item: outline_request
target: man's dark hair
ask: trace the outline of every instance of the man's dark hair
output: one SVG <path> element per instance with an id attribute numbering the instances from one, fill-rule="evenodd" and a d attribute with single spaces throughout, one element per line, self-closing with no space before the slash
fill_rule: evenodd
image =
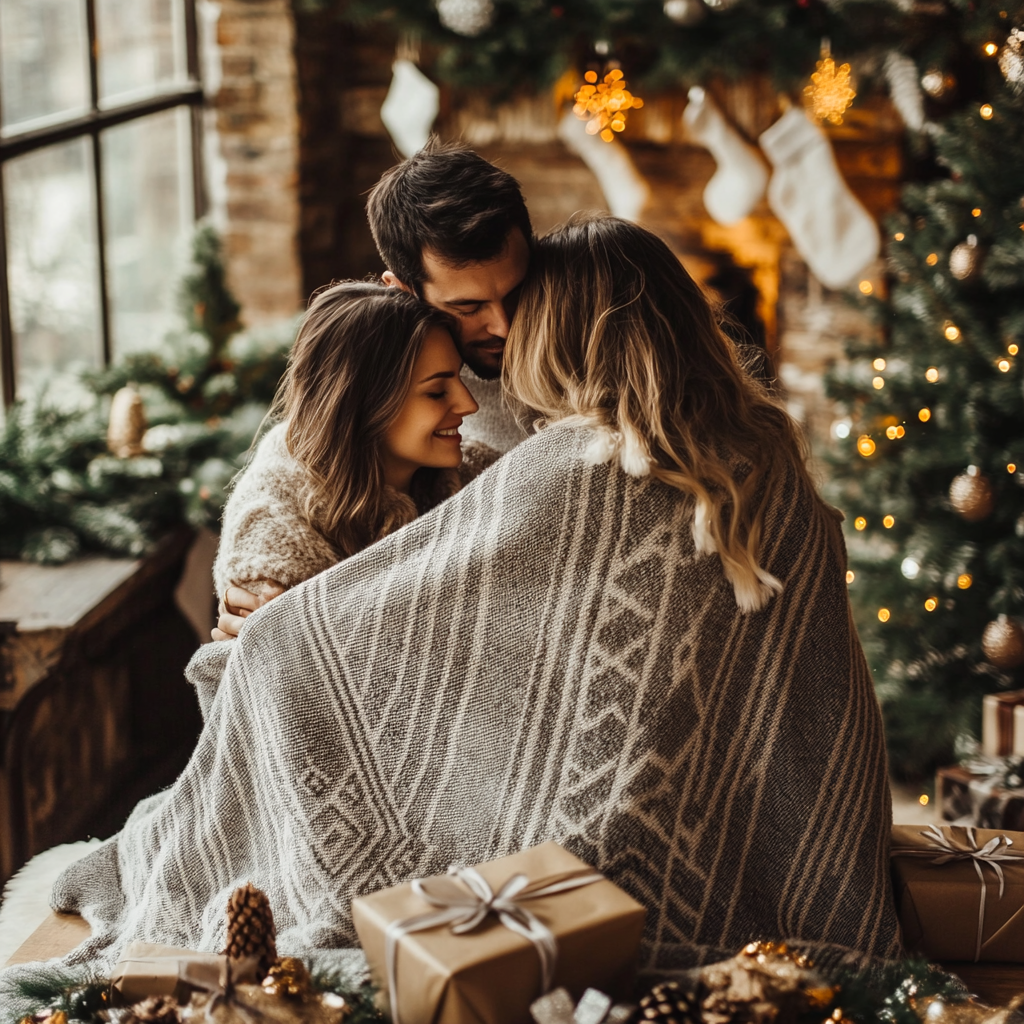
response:
<path id="1" fill-rule="evenodd" d="M 385 173 L 369 194 L 367 209 L 371 232 L 385 266 L 402 282 L 419 293 L 426 277 L 422 256 L 425 249 L 455 267 L 495 259 L 502 254 L 510 231 L 518 226 L 528 243 L 533 238 L 530 220 L 518 181 L 460 143 L 442 143 L 434 135 L 423 149 Z"/>

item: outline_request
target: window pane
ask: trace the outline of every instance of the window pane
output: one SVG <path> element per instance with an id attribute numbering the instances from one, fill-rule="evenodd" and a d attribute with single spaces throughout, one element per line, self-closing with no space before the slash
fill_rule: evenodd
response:
<path id="1" fill-rule="evenodd" d="M 193 215 L 189 110 L 183 107 L 117 126 L 101 136 L 107 257 L 107 273 L 112 343 L 115 355 L 157 346 L 173 321 L 174 292 Z"/>
<path id="2" fill-rule="evenodd" d="M 181 82 L 188 76 L 185 54 L 183 0 L 96 0 L 95 5 L 97 23 L 99 87 L 100 105 L 107 105 L 115 99 L 122 101 L 132 96 L 149 94 L 161 87 Z"/>
<path id="3" fill-rule="evenodd" d="M 97 243 L 90 140 L 79 138 L 9 160 L 3 167 L 8 237 L 8 278 L 15 347 L 16 386 L 19 391 L 49 371 L 70 370 L 81 364 L 100 365 L 102 350 L 99 309 Z"/>
<path id="4" fill-rule="evenodd" d="M 10 134 L 12 127 L 28 128 L 28 122 L 86 112 L 89 104 L 88 48 L 84 0 L 1 0 L 0 7 L 0 96 L 3 105 L 0 120 L 4 134 Z"/>

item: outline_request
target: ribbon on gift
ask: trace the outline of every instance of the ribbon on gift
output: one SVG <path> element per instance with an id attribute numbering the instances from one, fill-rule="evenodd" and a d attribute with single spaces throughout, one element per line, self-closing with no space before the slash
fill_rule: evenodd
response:
<path id="1" fill-rule="evenodd" d="M 574 1007 L 570 993 L 564 988 L 559 988 L 542 996 L 531 1004 L 530 1011 L 537 1024 L 625 1024 L 633 1014 L 635 1007 L 627 1004 L 613 1004 L 612 999 L 597 989 L 589 988 L 585 990 L 578 1004 Z"/>
<path id="2" fill-rule="evenodd" d="M 522 902 L 576 889 L 605 879 L 601 873 L 582 869 L 532 883 L 525 874 L 515 874 L 495 893 L 475 868 L 452 865 L 447 876 L 411 880 L 414 893 L 439 910 L 391 922 L 385 933 L 385 959 L 392 1023 L 400 1024 L 397 994 L 397 945 L 402 936 L 447 924 L 455 935 L 461 935 L 473 930 L 493 914 L 503 926 L 528 940 L 536 949 L 541 966 L 542 994 L 551 990 L 557 958 L 557 942 L 552 932 Z"/>
<path id="3" fill-rule="evenodd" d="M 204 1017 L 207 1022 L 215 1022 L 214 1012 L 219 1005 L 226 1004 L 237 1010 L 240 1016 L 250 1024 L 257 1024 L 266 1016 L 259 1008 L 240 998 L 236 986 L 241 978 L 256 977 L 259 957 L 248 957 L 235 960 L 225 957 L 223 963 L 215 970 L 211 970 L 212 964 L 183 961 L 179 963 L 179 976 L 181 980 L 195 989 L 207 993 L 210 997 L 205 1006 Z"/>
<path id="4" fill-rule="evenodd" d="M 1024 853 L 1007 853 L 1004 849 L 1012 846 L 1012 841 L 1008 836 L 998 835 L 989 840 L 983 847 L 979 848 L 973 827 L 964 827 L 968 846 L 957 845 L 946 830 L 949 826 L 941 828 L 933 824 L 919 833 L 926 841 L 929 848 L 897 847 L 891 851 L 893 856 L 930 857 L 930 863 L 940 865 L 956 860 L 970 860 L 978 876 L 981 885 L 975 963 L 980 960 L 983 943 L 987 889 L 983 868 L 985 864 L 992 869 L 999 882 L 999 898 L 1004 897 L 1005 879 L 1000 861 L 1020 860 Z"/>

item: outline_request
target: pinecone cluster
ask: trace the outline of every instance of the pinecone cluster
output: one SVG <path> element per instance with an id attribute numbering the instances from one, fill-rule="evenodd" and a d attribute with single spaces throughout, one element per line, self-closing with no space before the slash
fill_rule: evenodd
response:
<path id="1" fill-rule="evenodd" d="M 736 957 L 695 970 L 683 983 L 665 982 L 657 985 L 639 1001 L 638 1024 L 730 1024 L 741 1021 L 751 1024 L 795 1024 L 810 1012 L 824 1012 L 837 992 L 815 974 L 807 957 L 789 949 L 785 943 L 755 942 L 748 945 Z M 841 1015 L 833 1020 L 841 1024 Z"/>
<path id="2" fill-rule="evenodd" d="M 639 1002 L 639 1016 L 641 1024 L 649 1021 L 655 1024 L 696 1024 L 702 1020 L 698 995 L 693 989 L 684 988 L 675 981 L 657 984 Z"/>
<path id="3" fill-rule="evenodd" d="M 229 899 L 226 910 L 227 922 L 227 944 L 222 952 L 232 959 L 238 960 L 250 957 L 258 958 L 258 967 L 261 978 L 278 960 L 276 945 L 276 930 L 272 913 L 267 895 L 250 882 L 236 889 Z"/>

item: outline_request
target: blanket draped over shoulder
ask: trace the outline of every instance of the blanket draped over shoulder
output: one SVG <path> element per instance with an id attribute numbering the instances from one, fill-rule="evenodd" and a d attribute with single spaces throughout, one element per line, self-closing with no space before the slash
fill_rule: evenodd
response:
<path id="1" fill-rule="evenodd" d="M 562 424 L 531 437 L 436 510 L 252 614 L 235 644 L 208 645 L 190 666 L 205 707 L 205 727 L 191 762 L 173 787 L 137 806 L 122 832 L 62 876 L 53 893 L 57 907 L 84 912 L 96 934 L 75 956 L 110 959 L 131 938 L 215 951 L 224 941 L 224 906 L 233 887 L 250 880 L 269 893 L 283 953 L 350 947 L 356 943 L 349 908 L 353 895 L 556 839 L 636 897 L 648 910 L 644 956 L 648 969 L 669 969 L 727 956 L 755 937 L 803 938 L 885 957 L 900 953 L 888 875 L 889 799 L 881 718 L 845 593 L 845 550 L 836 514 L 794 478 L 779 490 L 765 520 L 763 565 L 785 585 L 761 613 L 740 614 L 717 556 L 695 556 L 692 500 L 667 486 L 585 461 L 586 431 Z"/>

